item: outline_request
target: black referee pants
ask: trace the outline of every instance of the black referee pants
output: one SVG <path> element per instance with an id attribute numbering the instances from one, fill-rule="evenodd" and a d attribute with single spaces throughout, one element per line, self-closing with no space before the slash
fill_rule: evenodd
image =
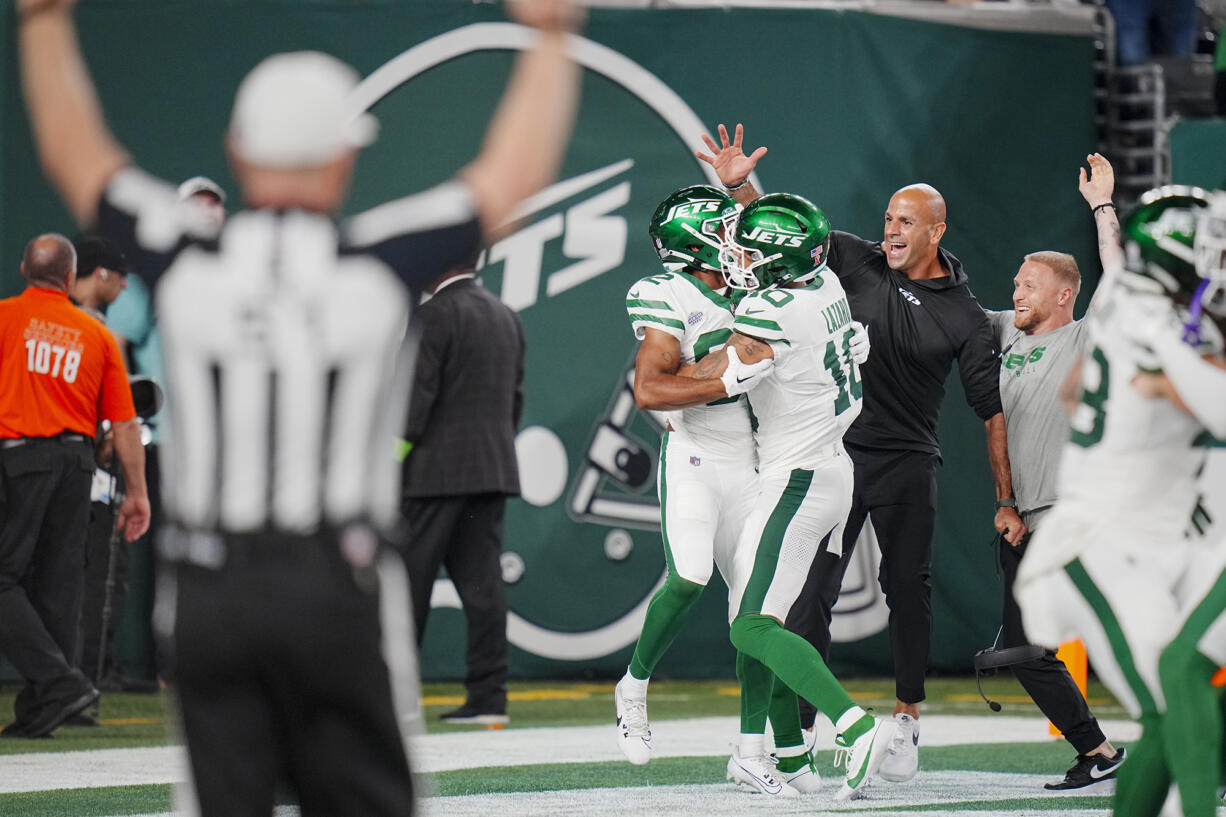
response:
<path id="1" fill-rule="evenodd" d="M 56 707 L 89 691 L 92 685 L 75 666 L 85 563 L 85 542 L 89 520 L 90 486 L 95 463 L 91 443 L 51 439 L 28 442 L 18 447 L 0 450 L 0 651 L 27 682 L 14 702 L 15 721 L 24 724 L 36 719 L 45 709 Z"/>
<path id="2" fill-rule="evenodd" d="M 1106 740 L 1084 697 L 1062 661 L 1058 659 L 1053 651 L 1048 650 L 1041 658 L 1011 666 L 1015 676 L 1040 710 L 1062 733 L 1079 754 L 1087 754 Z M 1020 608 L 1013 596 L 1013 589 L 1018 569 L 1030 537 L 1029 532 L 1016 547 L 1008 544 L 1003 537 L 997 536 L 998 552 L 1004 578 L 1002 647 L 1019 647 L 1029 643 L 1024 632 Z"/>
<path id="3" fill-rule="evenodd" d="M 410 579 L 418 643 L 422 640 L 430 609 L 431 593 L 440 568 L 445 566 L 460 598 L 467 624 L 466 674 L 465 681 L 467 704 L 485 714 L 505 714 L 508 670 L 507 607 L 500 559 L 506 496 L 500 492 L 469 495 L 406 499 L 402 507 L 408 531 L 402 544 Z"/>
<path id="4" fill-rule="evenodd" d="M 407 637 L 407 583 L 398 557 L 391 556 L 401 587 L 373 567 L 355 569 L 343 556 L 336 535 L 195 536 L 194 556 L 185 557 L 184 534 L 168 531 L 161 548 L 165 560 L 158 609 L 174 604 L 172 660 L 194 791 L 203 817 L 268 817 L 282 784 L 296 795 L 303 815 L 409 815 L 413 809 L 413 792 L 402 726 L 418 687 L 404 675 L 415 668 L 410 643 L 393 644 Z M 215 564 L 218 556 L 224 563 L 217 567 L 172 560 L 190 558 Z M 388 594 L 383 604 L 389 618 L 381 621 L 381 593 Z M 389 635 L 387 653 L 383 648 L 385 624 Z M 398 615 L 400 628 L 390 623 Z"/>
<path id="5" fill-rule="evenodd" d="M 831 611 L 837 601 L 841 585 L 864 522 L 870 513 L 881 551 L 879 581 L 889 609 L 889 629 L 898 701 L 915 704 L 925 699 L 924 683 L 929 656 L 931 632 L 930 577 L 936 498 L 936 473 L 940 457 L 924 452 L 875 450 L 846 446 L 855 467 L 853 501 L 844 532 L 841 557 L 835 557 L 823 545 L 811 566 L 806 583 L 786 622 L 787 628 L 807 639 L 825 658 L 829 658 Z M 801 724 L 811 726 L 815 717 L 815 707 L 801 699 Z"/>

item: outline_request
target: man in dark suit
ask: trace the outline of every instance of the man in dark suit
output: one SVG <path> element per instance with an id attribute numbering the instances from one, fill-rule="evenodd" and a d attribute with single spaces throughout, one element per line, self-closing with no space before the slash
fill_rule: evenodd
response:
<path id="1" fill-rule="evenodd" d="M 406 524 L 402 547 L 408 567 L 419 645 L 426 625 L 433 585 L 441 564 L 445 566 L 460 598 L 467 621 L 466 704 L 440 717 L 447 722 L 491 725 L 506 723 L 506 681 L 508 672 L 507 611 L 500 560 L 505 499 L 520 492 L 514 442 L 522 408 L 525 337 L 519 317 L 475 280 L 474 262 L 448 272 L 435 281 L 415 318 L 420 331 L 414 385 L 406 431 L 402 510 Z"/>

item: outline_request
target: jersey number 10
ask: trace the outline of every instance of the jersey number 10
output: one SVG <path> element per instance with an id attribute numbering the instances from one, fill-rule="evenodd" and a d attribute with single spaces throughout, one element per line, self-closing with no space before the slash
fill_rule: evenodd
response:
<path id="1" fill-rule="evenodd" d="M 840 351 L 836 346 L 836 340 L 827 341 L 824 363 L 839 389 L 834 403 L 836 416 L 849 409 L 853 400 L 860 401 L 863 396 L 863 387 L 857 376 L 856 369 L 851 360 L 850 346 L 854 330 L 849 326 L 843 334 Z"/>

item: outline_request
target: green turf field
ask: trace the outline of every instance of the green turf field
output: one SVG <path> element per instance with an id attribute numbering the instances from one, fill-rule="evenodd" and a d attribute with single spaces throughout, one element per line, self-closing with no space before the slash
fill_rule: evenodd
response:
<path id="1" fill-rule="evenodd" d="M 739 707 L 735 682 L 653 682 L 648 696 L 657 754 L 647 767 L 633 767 L 618 758 L 612 731 L 612 683 L 520 682 L 510 685 L 509 727 L 499 730 L 443 725 L 436 716 L 462 702 L 462 688 L 452 684 L 427 684 L 423 692 L 428 735 L 419 739 L 418 765 L 435 769 L 424 781 L 431 791 L 421 810 L 426 815 L 487 814 L 494 808 L 501 817 L 543 814 L 597 814 L 615 812 L 619 797 L 642 798 L 650 814 L 757 814 L 769 805 L 771 814 L 839 812 L 831 801 L 838 779 L 829 751 L 820 752 L 818 764 L 828 790 L 797 803 L 779 804 L 739 791 L 723 780 L 729 741 L 734 738 Z M 1011 676 L 985 682 L 986 694 L 1006 705 L 1002 716 L 993 716 L 976 694 L 973 679 L 932 679 L 923 715 L 943 724 L 979 724 L 964 742 L 936 746 L 921 741 L 921 774 L 913 785 L 876 784 L 855 808 L 879 813 L 1104 814 L 1109 807 L 1109 792 L 1074 797 L 1044 796 L 1041 782 L 1061 777 L 1074 752 L 1062 741 L 1046 738 L 1042 719 Z M 124 771 L 126 785 L 80 785 L 72 780 L 72 765 L 94 758 L 127 757 L 125 753 L 79 751 L 167 746 L 167 696 L 105 695 L 97 728 L 61 728 L 52 738 L 40 740 L 0 740 L 0 816 L 62 815 L 76 817 L 167 813 L 171 808 L 171 786 L 164 782 L 139 782 L 140 769 Z M 851 680 L 846 684 L 854 699 L 887 715 L 894 704 L 891 680 Z M 51 790 L 15 791 L 27 763 L 59 769 L 66 780 Z M 1093 683 L 1088 693 L 1099 719 L 1122 722 L 1127 716 L 1102 687 Z M 992 733 L 997 723 L 1015 729 L 1021 720 L 1026 742 L 1003 742 Z M 10 717 L 14 686 L 0 687 L 0 723 Z M 687 734 L 700 733 L 712 739 L 686 743 Z"/>

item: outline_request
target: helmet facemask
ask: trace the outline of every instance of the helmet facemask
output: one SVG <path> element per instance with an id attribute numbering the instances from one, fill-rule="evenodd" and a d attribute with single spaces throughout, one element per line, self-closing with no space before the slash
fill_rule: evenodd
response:
<path id="1" fill-rule="evenodd" d="M 1189 300 L 1189 319 L 1185 327 L 1184 339 L 1192 343 L 1201 341 L 1200 324 L 1202 315 L 1207 315 L 1226 332 L 1226 193 L 1219 191 L 1211 194 L 1210 206 L 1200 213 L 1193 244 L 1196 271 L 1202 279 Z"/>

